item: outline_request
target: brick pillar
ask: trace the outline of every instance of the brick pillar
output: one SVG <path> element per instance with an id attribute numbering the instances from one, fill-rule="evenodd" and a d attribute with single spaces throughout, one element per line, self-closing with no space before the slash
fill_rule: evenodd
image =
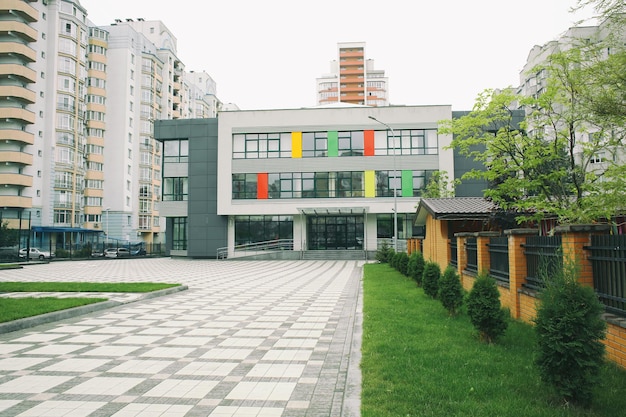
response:
<path id="1" fill-rule="evenodd" d="M 477 256 L 478 274 L 483 272 L 488 273 L 490 268 L 490 256 L 489 249 L 488 245 L 491 237 L 496 237 L 500 236 L 500 232 L 476 232 L 475 235 L 477 243 Z"/>
<path id="2" fill-rule="evenodd" d="M 454 238 L 457 240 L 457 269 L 460 275 L 467 266 L 467 253 L 465 248 L 465 244 L 468 236 L 471 236 L 471 234 L 465 233 L 457 233 Z"/>
<path id="3" fill-rule="evenodd" d="M 510 307 L 513 318 L 521 318 L 520 301 L 520 296 L 519 294 L 523 284 L 526 282 L 527 268 L 526 258 L 522 246 L 526 241 L 526 237 L 530 235 L 538 235 L 538 229 L 513 229 L 504 231 L 505 235 L 508 235 L 509 271 L 509 285 L 511 306 Z"/>
<path id="4" fill-rule="evenodd" d="M 563 258 L 565 262 L 574 262 L 578 269 L 579 276 L 578 281 L 583 285 L 589 286 L 593 288 L 593 276 L 592 263 L 589 258 L 590 254 L 584 247 L 590 245 L 591 241 L 591 234 L 602 234 L 607 233 L 610 229 L 610 225 L 595 225 L 575 225 L 557 226 L 554 233 L 561 234 L 562 238 Z"/>

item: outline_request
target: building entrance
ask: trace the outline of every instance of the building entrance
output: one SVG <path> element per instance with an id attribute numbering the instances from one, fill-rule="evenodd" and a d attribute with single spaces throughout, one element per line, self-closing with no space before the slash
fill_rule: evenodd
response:
<path id="1" fill-rule="evenodd" d="M 362 250 L 364 239 L 364 216 L 359 216 L 342 215 L 338 216 L 309 216 L 307 219 L 307 234 L 308 248 L 312 250 Z"/>

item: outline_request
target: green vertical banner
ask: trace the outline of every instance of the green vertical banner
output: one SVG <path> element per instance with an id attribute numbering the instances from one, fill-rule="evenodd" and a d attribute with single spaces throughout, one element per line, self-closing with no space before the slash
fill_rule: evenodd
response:
<path id="1" fill-rule="evenodd" d="M 338 132 L 336 131 L 328 131 L 327 134 L 328 140 L 327 144 L 328 148 L 327 150 L 328 154 L 328 157 L 337 157 L 338 155 Z"/>
<path id="2" fill-rule="evenodd" d="M 401 182 L 402 194 L 401 192 L 402 197 L 413 197 L 413 170 L 402 170 L 401 177 Z"/>

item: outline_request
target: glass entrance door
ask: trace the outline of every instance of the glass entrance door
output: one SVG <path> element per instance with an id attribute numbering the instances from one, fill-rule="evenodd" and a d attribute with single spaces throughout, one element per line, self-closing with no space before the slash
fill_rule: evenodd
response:
<path id="1" fill-rule="evenodd" d="M 341 249 L 348 250 L 362 250 L 364 237 L 364 216 L 316 216 L 307 218 L 307 224 L 308 248 L 312 250 L 324 250 L 328 249 L 333 250 Z"/>

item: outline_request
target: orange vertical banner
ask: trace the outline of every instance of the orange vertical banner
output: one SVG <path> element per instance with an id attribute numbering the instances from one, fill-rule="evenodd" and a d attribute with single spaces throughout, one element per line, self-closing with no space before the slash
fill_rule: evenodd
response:
<path id="1" fill-rule="evenodd" d="M 365 130 L 364 133 L 364 155 L 367 156 L 374 156 L 375 152 L 374 137 L 374 131 L 372 130 Z"/>
<path id="2" fill-rule="evenodd" d="M 258 173 L 257 176 L 257 199 L 268 199 L 268 173 Z"/>

